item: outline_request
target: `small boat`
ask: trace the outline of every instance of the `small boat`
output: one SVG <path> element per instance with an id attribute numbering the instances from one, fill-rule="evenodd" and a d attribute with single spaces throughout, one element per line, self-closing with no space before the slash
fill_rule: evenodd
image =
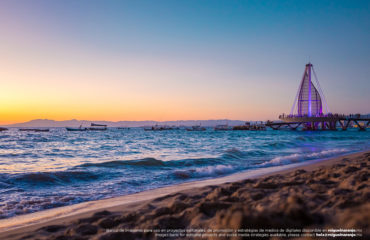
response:
<path id="1" fill-rule="evenodd" d="M 117 127 L 117 129 L 124 130 L 129 130 L 131 128 L 127 127 Z"/>
<path id="2" fill-rule="evenodd" d="M 23 129 L 19 129 L 19 131 L 23 131 L 36 132 L 49 132 L 49 129 L 32 129 L 27 128 Z"/>
<path id="3" fill-rule="evenodd" d="M 234 125 L 233 130 L 250 130 L 251 126 L 250 122 L 245 122 L 245 125 L 235 126 Z"/>
<path id="4" fill-rule="evenodd" d="M 257 131 L 266 130 L 266 127 L 264 123 L 262 122 L 261 123 L 257 123 L 252 125 L 251 126 L 250 130 L 254 131 L 252 130 Z"/>
<path id="5" fill-rule="evenodd" d="M 76 128 L 66 127 L 66 130 L 69 131 L 87 131 L 87 128 L 82 128 L 82 124 L 80 127 Z"/>
<path id="6" fill-rule="evenodd" d="M 245 126 L 241 125 L 243 126 L 235 126 L 234 125 L 233 130 L 250 130 L 250 126 L 243 125 Z"/>
<path id="7" fill-rule="evenodd" d="M 99 124 L 91 123 L 91 127 L 87 128 L 87 130 L 92 131 L 103 131 L 107 130 L 107 125 L 101 124 Z"/>
<path id="8" fill-rule="evenodd" d="M 94 127 L 107 127 L 107 125 L 103 124 L 99 124 L 91 123 L 91 126 Z"/>
<path id="9" fill-rule="evenodd" d="M 171 130 L 175 130 L 179 129 L 179 127 L 173 126 L 166 126 L 154 125 L 156 126 L 148 127 L 144 127 L 144 130 L 147 131 L 158 131 Z"/>
<path id="10" fill-rule="evenodd" d="M 3 131 L 9 130 L 6 128 L 0 127 L 0 132 Z"/>
<path id="11" fill-rule="evenodd" d="M 193 126 L 190 128 L 186 128 L 187 131 L 206 131 L 206 128 L 205 127 L 201 127 L 200 125 L 198 126 Z"/>
<path id="12" fill-rule="evenodd" d="M 102 128 L 94 127 L 90 127 L 88 128 L 87 129 L 87 130 L 92 131 L 104 131 L 108 129 L 106 128 Z"/>
<path id="13" fill-rule="evenodd" d="M 263 122 L 252 124 L 250 122 L 246 122 L 245 125 L 237 126 L 233 127 L 233 130 L 249 130 L 253 131 L 266 130 L 266 127 L 264 123 Z"/>

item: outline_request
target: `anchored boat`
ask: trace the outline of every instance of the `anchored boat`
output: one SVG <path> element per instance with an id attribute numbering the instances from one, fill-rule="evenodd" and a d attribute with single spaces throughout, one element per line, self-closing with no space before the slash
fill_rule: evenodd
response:
<path id="1" fill-rule="evenodd" d="M 206 128 L 199 125 L 200 126 L 193 126 L 190 128 L 186 128 L 187 131 L 206 131 Z"/>
<path id="2" fill-rule="evenodd" d="M 179 128 L 180 127 L 172 126 L 168 126 L 164 125 L 166 126 L 154 125 L 156 126 L 148 127 L 144 127 L 144 130 L 147 131 L 157 131 L 172 130 L 178 130 Z"/>
<path id="3" fill-rule="evenodd" d="M 250 122 L 246 122 L 245 125 L 238 126 L 234 126 L 233 129 L 234 130 L 255 130 L 253 131 L 258 130 L 266 130 L 266 126 L 263 122 L 251 124 Z"/>
<path id="4" fill-rule="evenodd" d="M 107 125 L 101 124 L 99 124 L 91 123 L 91 127 L 88 128 L 88 130 L 93 131 L 103 131 L 107 130 Z"/>
<path id="5" fill-rule="evenodd" d="M 81 124 L 80 127 L 76 128 L 66 127 L 66 130 L 69 131 L 87 131 L 87 128 L 83 128 Z"/>
<path id="6" fill-rule="evenodd" d="M 23 131 L 36 132 L 49 132 L 49 129 L 33 129 L 26 128 L 22 129 L 19 129 L 19 131 Z"/>

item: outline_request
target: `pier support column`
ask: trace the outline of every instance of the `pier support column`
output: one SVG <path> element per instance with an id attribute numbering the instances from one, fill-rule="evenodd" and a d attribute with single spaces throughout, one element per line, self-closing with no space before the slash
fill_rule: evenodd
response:
<path id="1" fill-rule="evenodd" d="M 342 120 L 339 120 L 339 122 L 341 126 L 343 131 L 347 130 L 348 126 L 349 126 L 350 120 L 343 120 L 343 123 Z"/>
<path id="2" fill-rule="evenodd" d="M 360 131 L 365 131 L 366 129 L 365 123 L 364 126 L 362 126 L 357 122 L 359 121 L 355 120 L 354 121 L 358 127 Z"/>
<path id="3" fill-rule="evenodd" d="M 274 130 L 280 130 L 278 129 L 282 126 L 280 125 L 279 125 L 275 127 L 274 128 L 271 124 L 270 127 Z"/>
<path id="4" fill-rule="evenodd" d="M 347 120 L 347 122 L 345 126 L 345 129 L 347 129 L 351 121 L 352 120 Z"/>
<path id="5" fill-rule="evenodd" d="M 312 130 L 312 126 L 311 122 L 308 122 L 304 123 L 304 130 Z"/>
<path id="6" fill-rule="evenodd" d="M 288 124 L 288 127 L 292 130 L 297 130 L 297 128 L 302 124 L 300 123 L 296 124 Z"/>
<path id="7" fill-rule="evenodd" d="M 336 121 L 330 121 L 329 126 L 330 124 L 330 130 L 337 130 L 336 127 Z"/>

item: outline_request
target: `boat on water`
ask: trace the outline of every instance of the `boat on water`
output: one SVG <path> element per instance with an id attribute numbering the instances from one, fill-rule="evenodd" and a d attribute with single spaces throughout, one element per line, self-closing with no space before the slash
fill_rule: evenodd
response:
<path id="1" fill-rule="evenodd" d="M 187 131 L 206 131 L 206 128 L 199 125 L 197 126 L 193 126 L 189 128 L 186 128 Z"/>
<path id="2" fill-rule="evenodd" d="M 250 122 L 245 122 L 245 125 L 235 126 L 234 125 L 233 130 L 250 130 L 251 126 Z"/>
<path id="3" fill-rule="evenodd" d="M 99 124 L 91 123 L 91 126 L 94 127 L 107 127 L 107 125 L 103 124 Z"/>
<path id="4" fill-rule="evenodd" d="M 23 131 L 34 132 L 49 132 L 49 129 L 35 129 L 31 128 L 33 129 L 27 128 L 21 128 L 23 129 L 19 129 L 19 131 Z"/>
<path id="5" fill-rule="evenodd" d="M 0 132 L 3 131 L 9 130 L 6 128 L 0 127 Z"/>
<path id="6" fill-rule="evenodd" d="M 102 128 L 94 127 L 90 127 L 86 130 L 93 131 L 104 131 L 108 129 L 106 128 Z"/>
<path id="7" fill-rule="evenodd" d="M 83 128 L 81 124 L 80 127 L 76 128 L 66 127 L 66 130 L 69 131 L 87 131 L 87 128 Z"/>
<path id="8" fill-rule="evenodd" d="M 81 127 L 76 128 L 70 127 L 66 127 L 66 130 L 69 131 L 103 131 L 107 130 L 107 125 L 101 124 L 99 124 L 91 123 L 91 126 L 89 127 L 82 127 L 82 125 L 79 126 Z"/>
<path id="9" fill-rule="evenodd" d="M 87 130 L 92 131 L 103 131 L 107 130 L 107 125 L 103 124 L 99 124 L 91 123 L 91 127 L 87 128 Z"/>
<path id="10" fill-rule="evenodd" d="M 265 123 L 264 125 L 261 121 L 261 123 L 251 125 L 251 126 L 250 130 L 255 131 L 262 131 L 266 130 L 266 128 Z"/>
<path id="11" fill-rule="evenodd" d="M 254 130 L 252 131 L 261 130 L 266 130 L 266 127 L 264 123 L 263 122 L 252 124 L 250 122 L 246 122 L 245 125 L 237 126 L 235 126 L 231 129 L 234 130 Z"/>
<path id="12" fill-rule="evenodd" d="M 144 127 L 144 130 L 147 131 L 158 131 L 173 130 L 178 130 L 179 128 L 180 127 L 173 126 L 169 126 L 163 125 L 165 126 L 156 125 L 154 126 L 148 127 Z"/>

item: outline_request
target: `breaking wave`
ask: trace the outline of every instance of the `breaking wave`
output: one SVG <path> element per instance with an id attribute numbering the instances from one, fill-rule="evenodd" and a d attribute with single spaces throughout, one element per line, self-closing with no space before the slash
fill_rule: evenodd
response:
<path id="1" fill-rule="evenodd" d="M 173 175 L 177 178 L 183 179 L 192 178 L 193 178 L 215 177 L 225 175 L 229 173 L 235 172 L 235 168 L 233 166 L 229 165 L 217 165 L 215 166 L 209 166 L 196 168 L 192 169 L 182 170 L 178 170 L 174 171 Z"/>
<path id="2" fill-rule="evenodd" d="M 343 148 L 339 149 L 324 150 L 319 152 L 307 153 L 296 153 L 284 156 L 275 157 L 269 161 L 262 164 L 260 165 L 282 165 L 310 160 L 315 159 L 325 158 L 348 152 L 348 150 Z"/>

